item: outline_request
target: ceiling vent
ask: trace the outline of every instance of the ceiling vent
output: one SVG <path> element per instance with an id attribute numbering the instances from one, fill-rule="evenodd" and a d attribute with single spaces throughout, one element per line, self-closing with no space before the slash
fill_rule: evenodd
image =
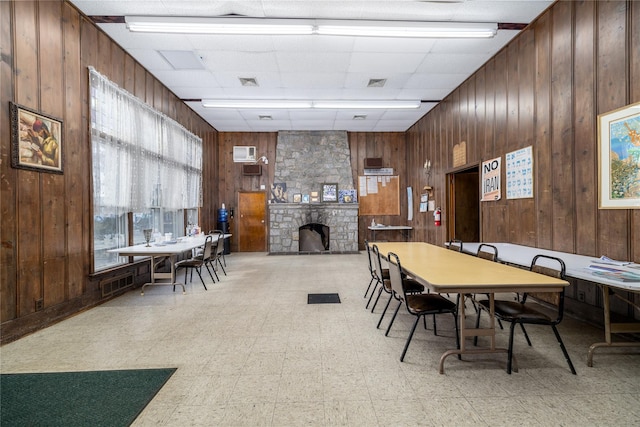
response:
<path id="1" fill-rule="evenodd" d="M 259 120 L 271 120 L 273 119 L 272 116 L 268 115 L 259 115 Z"/>
<path id="2" fill-rule="evenodd" d="M 248 78 L 239 77 L 240 82 L 242 86 L 251 87 L 255 87 L 259 86 L 257 82 L 256 78 Z"/>
<path id="3" fill-rule="evenodd" d="M 367 87 L 384 87 L 385 84 L 387 79 L 370 79 L 367 85 Z"/>
<path id="4" fill-rule="evenodd" d="M 353 118 L 353 120 L 366 120 L 367 116 L 368 115 L 354 115 Z"/>

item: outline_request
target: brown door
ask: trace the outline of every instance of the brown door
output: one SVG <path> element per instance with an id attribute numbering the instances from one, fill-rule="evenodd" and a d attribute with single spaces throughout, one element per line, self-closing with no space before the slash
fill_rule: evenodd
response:
<path id="1" fill-rule="evenodd" d="M 237 226 L 238 252 L 267 252 L 267 246 L 266 209 L 266 192 L 238 192 L 238 211 L 236 216 Z"/>

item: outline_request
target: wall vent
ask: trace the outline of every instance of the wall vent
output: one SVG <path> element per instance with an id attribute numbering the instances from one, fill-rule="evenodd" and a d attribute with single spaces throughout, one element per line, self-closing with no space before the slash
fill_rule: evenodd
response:
<path id="1" fill-rule="evenodd" d="M 256 164 L 243 164 L 242 167 L 242 171 L 243 175 L 254 176 L 262 175 L 262 165 Z"/>
<path id="2" fill-rule="evenodd" d="M 127 273 L 122 275 L 106 278 L 101 280 L 99 284 L 102 292 L 102 297 L 111 296 L 124 289 L 129 288 L 133 286 L 134 278 L 133 273 Z"/>
<path id="3" fill-rule="evenodd" d="M 365 158 L 364 161 L 364 168 L 367 169 L 371 169 L 382 168 L 383 166 L 383 159 L 381 158 Z"/>

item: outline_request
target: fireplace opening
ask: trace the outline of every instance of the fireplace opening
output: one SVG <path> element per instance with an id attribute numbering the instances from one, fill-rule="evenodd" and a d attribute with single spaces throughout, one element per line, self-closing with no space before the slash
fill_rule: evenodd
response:
<path id="1" fill-rule="evenodd" d="M 299 227 L 299 252 L 317 252 L 328 251 L 330 247 L 330 242 L 329 238 L 330 232 L 330 228 L 326 225 L 315 223 L 310 223 Z"/>

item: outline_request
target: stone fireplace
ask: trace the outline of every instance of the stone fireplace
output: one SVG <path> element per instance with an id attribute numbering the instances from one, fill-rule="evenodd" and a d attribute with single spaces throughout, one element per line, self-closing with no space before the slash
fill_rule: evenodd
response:
<path id="1" fill-rule="evenodd" d="M 343 131 L 280 131 L 278 135 L 274 179 L 274 183 L 285 183 L 287 204 L 273 201 L 269 204 L 269 253 L 274 254 L 325 253 L 358 253 L 358 203 L 292 203 L 294 194 L 308 194 L 321 191 L 322 183 L 337 183 L 339 190 L 354 189 L 354 184 L 347 133 Z M 307 228 L 300 229 L 310 224 L 318 224 L 328 228 L 325 238 L 314 236 Z M 301 233 L 304 246 L 308 236 L 311 240 L 311 245 L 301 248 Z"/>
<path id="2" fill-rule="evenodd" d="M 269 204 L 270 218 L 270 231 L 269 235 L 270 253 L 275 254 L 323 253 L 358 253 L 358 206 L 354 204 L 297 204 L 289 203 L 283 204 Z M 300 251 L 300 228 L 311 223 L 322 224 L 330 229 L 329 249 Z"/>

